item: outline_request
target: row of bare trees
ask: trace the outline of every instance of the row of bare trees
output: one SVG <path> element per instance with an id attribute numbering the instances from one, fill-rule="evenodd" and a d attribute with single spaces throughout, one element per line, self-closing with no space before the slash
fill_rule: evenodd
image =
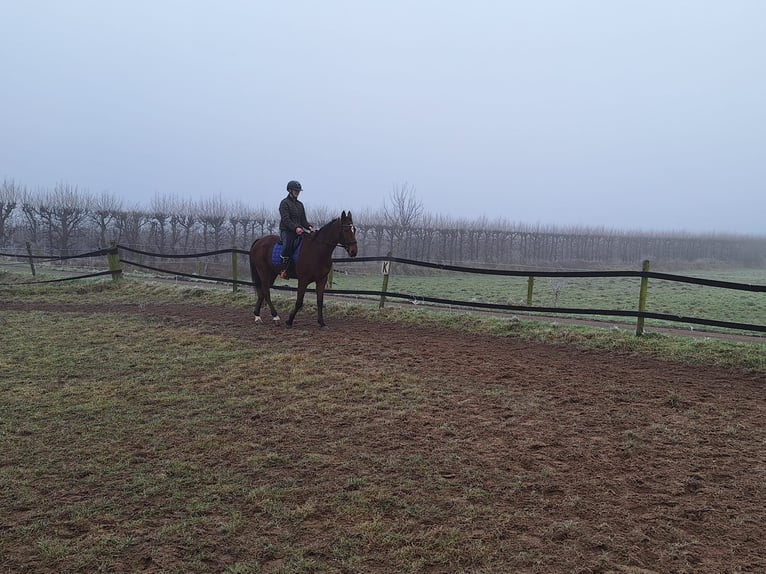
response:
<path id="1" fill-rule="evenodd" d="M 354 211 L 361 254 L 369 256 L 385 255 L 390 250 L 395 256 L 427 261 L 464 264 L 578 266 L 626 265 L 634 266 L 643 259 L 680 265 L 692 263 L 722 263 L 730 265 L 760 266 L 766 264 L 766 237 L 739 235 L 624 232 L 602 228 L 556 228 L 498 221 L 457 219 L 426 213 L 413 188 L 405 184 L 395 187 L 380 208 Z M 230 248 L 247 248 L 255 238 L 278 231 L 277 206 L 253 208 L 240 202 L 230 203 L 218 197 L 195 201 L 172 195 L 155 195 L 148 208 L 131 204 L 110 193 L 94 194 L 65 183 L 57 184 L 54 188 L 32 191 L 12 180 L 4 180 L 0 186 L 0 247 L 7 252 L 14 249 L 21 253 L 28 242 L 39 253 L 66 255 L 108 246 L 113 241 L 136 248 L 167 254 L 179 254 Z M 315 223 L 322 224 L 339 215 L 323 207 L 312 207 L 310 217 Z"/>

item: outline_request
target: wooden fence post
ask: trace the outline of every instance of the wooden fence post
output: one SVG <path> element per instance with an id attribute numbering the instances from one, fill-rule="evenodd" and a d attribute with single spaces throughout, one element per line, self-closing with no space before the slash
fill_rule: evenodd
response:
<path id="1" fill-rule="evenodd" d="M 646 310 L 646 306 L 648 294 L 648 277 L 642 276 L 640 285 L 639 306 L 639 315 L 637 319 L 636 330 L 636 336 L 640 336 L 643 334 L 644 324 L 644 318 L 643 314 Z M 642 272 L 647 273 L 650 268 L 650 260 L 644 260 L 642 266 Z"/>
<path id="2" fill-rule="evenodd" d="M 28 253 L 31 270 L 33 277 L 36 276 L 36 271 L 35 269 L 33 256 L 32 254 L 31 245 L 29 241 L 27 241 L 26 244 L 27 251 Z"/>
<path id="3" fill-rule="evenodd" d="M 390 268 L 392 252 L 389 251 L 386 257 L 390 259 L 383 262 L 382 268 L 383 280 L 381 291 L 381 295 L 379 305 L 379 309 L 383 309 L 386 297 L 385 294 L 387 291 L 390 272 Z"/>
<path id="4" fill-rule="evenodd" d="M 110 272 L 111 272 L 113 281 L 119 281 L 122 277 L 122 272 L 120 260 L 116 242 L 112 241 L 110 249 L 108 253 L 108 264 Z"/>
<path id="5" fill-rule="evenodd" d="M 234 246 L 231 253 L 232 269 L 232 277 L 233 281 L 232 286 L 232 292 L 238 292 L 238 286 L 237 282 L 238 278 L 238 256 L 236 250 L 236 246 Z"/>
<path id="6" fill-rule="evenodd" d="M 534 277 L 535 276 L 529 276 L 528 279 L 527 292 L 527 296 L 526 305 L 528 306 L 532 306 L 533 295 Z"/>

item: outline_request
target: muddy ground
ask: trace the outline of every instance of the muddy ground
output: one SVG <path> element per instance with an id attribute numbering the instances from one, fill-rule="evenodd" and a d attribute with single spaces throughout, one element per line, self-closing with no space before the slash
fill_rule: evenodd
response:
<path id="1" fill-rule="evenodd" d="M 292 329 L 266 324 L 256 327 L 248 314 L 238 310 L 180 305 L 93 307 L 38 305 L 3 308 L 56 310 L 62 312 L 141 313 L 163 318 L 172 325 L 189 325 L 257 345 L 278 336 L 286 347 L 294 345 L 324 358 L 332 353 L 341 369 L 352 369 L 361 362 L 395 366 L 418 378 L 445 382 L 442 389 L 434 388 L 426 402 L 407 414 L 381 413 L 380 418 L 362 421 L 314 417 L 302 437 L 280 436 L 280 420 L 253 420 L 254 433 L 273 437 L 285 450 L 306 448 L 306 440 L 345 445 L 335 456 L 371 460 L 402 451 L 426 461 L 447 489 L 451 481 L 467 490 L 465 473 L 443 461 L 463 460 L 469 468 L 480 469 L 479 488 L 483 501 L 491 501 L 492 520 L 459 526 L 474 530 L 477 541 L 492 547 L 493 559 L 474 568 L 464 565 L 454 571 L 497 572 L 716 572 L 766 572 L 766 381 L 763 375 L 670 363 L 639 355 L 598 352 L 526 342 L 518 339 L 329 317 L 330 330 L 318 331 L 310 307 L 303 311 Z M 366 556 L 358 571 L 394 572 L 372 554 Z M 400 475 L 385 477 L 385 467 L 374 469 L 379 483 L 402 480 Z M 331 485 L 338 477 L 315 474 L 304 479 Z M 409 492 L 427 509 L 429 491 Z M 426 564 L 421 571 L 446 572 L 451 569 Z M 323 534 L 306 530 L 306 546 Z M 546 557 L 545 564 L 535 564 L 534 556 Z"/>

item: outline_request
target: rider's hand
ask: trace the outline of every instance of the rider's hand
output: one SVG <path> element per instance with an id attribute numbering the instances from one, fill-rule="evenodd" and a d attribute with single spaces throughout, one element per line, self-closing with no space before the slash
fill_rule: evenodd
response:
<path id="1" fill-rule="evenodd" d="M 301 235 L 303 232 L 303 228 L 299 226 L 300 227 L 296 227 L 296 231 L 295 229 L 297 235 Z"/>
<path id="2" fill-rule="evenodd" d="M 315 230 L 313 226 L 309 226 L 309 229 L 310 233 L 314 233 Z"/>

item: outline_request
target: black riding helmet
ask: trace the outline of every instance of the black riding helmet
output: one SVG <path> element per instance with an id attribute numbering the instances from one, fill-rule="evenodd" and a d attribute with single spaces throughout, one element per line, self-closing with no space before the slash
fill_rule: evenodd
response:
<path id="1" fill-rule="evenodd" d="M 287 191 L 296 191 L 300 192 L 302 191 L 302 187 L 299 181 L 292 180 L 287 183 Z"/>

